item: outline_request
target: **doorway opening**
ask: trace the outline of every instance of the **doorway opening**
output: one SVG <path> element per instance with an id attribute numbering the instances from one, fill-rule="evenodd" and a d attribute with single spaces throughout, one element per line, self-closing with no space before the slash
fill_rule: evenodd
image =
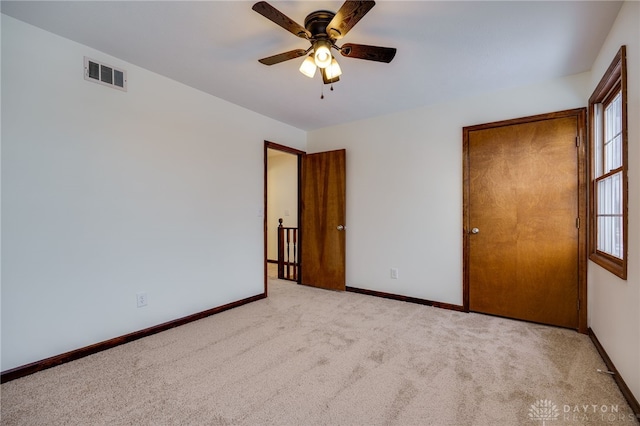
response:
<path id="1" fill-rule="evenodd" d="M 282 277 L 284 272 L 290 281 L 300 282 L 299 268 L 300 255 L 298 234 L 300 211 L 300 201 L 301 161 L 305 152 L 272 142 L 265 141 L 264 148 L 264 241 L 264 277 L 265 295 L 268 294 L 268 279 Z M 278 242 L 280 232 L 284 237 L 280 248 Z"/>

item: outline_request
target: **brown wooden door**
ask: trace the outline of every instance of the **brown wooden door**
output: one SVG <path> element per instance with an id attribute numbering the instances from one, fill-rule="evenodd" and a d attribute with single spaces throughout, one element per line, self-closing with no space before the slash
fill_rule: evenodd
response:
<path id="1" fill-rule="evenodd" d="M 345 170 L 345 149 L 327 152 L 303 155 L 302 162 L 300 234 L 301 284 L 328 289 L 345 291 L 345 229 L 339 230 L 339 226 L 345 227 L 345 191 L 346 187 Z"/>
<path id="2" fill-rule="evenodd" d="M 579 233 L 577 225 L 579 214 L 579 158 L 576 143 L 579 132 L 579 120 L 577 115 L 558 117 L 551 114 L 550 118 L 532 117 L 533 122 L 524 119 L 512 124 L 506 123 L 465 128 L 465 207 L 466 233 L 465 250 L 468 308 L 473 311 L 571 328 L 578 328 L 579 248 Z"/>

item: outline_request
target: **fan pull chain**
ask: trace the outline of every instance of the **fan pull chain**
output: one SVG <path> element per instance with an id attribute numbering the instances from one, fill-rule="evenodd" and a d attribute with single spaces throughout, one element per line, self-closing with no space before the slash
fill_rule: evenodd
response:
<path id="1" fill-rule="evenodd" d="M 320 98 L 321 100 L 324 99 L 324 83 L 325 82 L 321 81 L 321 96 Z"/>

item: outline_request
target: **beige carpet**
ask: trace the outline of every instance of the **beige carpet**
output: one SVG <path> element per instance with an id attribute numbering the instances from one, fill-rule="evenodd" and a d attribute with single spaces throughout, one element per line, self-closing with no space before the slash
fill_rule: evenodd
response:
<path id="1" fill-rule="evenodd" d="M 543 425 L 627 425 L 638 424 L 610 376 L 595 371 L 606 368 L 587 336 L 566 330 L 474 314 L 467 314 L 356 294 L 325 291 L 270 279 L 269 298 L 5 384 L 1 386 L 2 425 Z"/>

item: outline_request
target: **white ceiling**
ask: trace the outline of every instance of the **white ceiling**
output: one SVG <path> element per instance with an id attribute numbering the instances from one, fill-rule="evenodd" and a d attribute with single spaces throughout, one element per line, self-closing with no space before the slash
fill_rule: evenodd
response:
<path id="1" fill-rule="evenodd" d="M 241 1 L 105 1 L 2 1 L 1 9 L 3 13 L 93 48 L 303 130 L 310 130 L 441 102 L 489 91 L 530 84 L 589 70 L 621 6 L 621 1 L 508 1 L 504 2 L 410 1 L 382 0 L 337 44 L 352 43 L 397 47 L 395 60 L 387 64 L 337 56 L 344 73 L 332 92 L 324 85 L 324 99 L 320 99 L 322 84 L 319 74 L 312 80 L 298 72 L 302 57 L 269 67 L 258 63 L 258 59 L 294 49 L 309 47 L 308 42 L 293 35 L 252 10 L 253 2 Z M 338 11 L 343 1 L 269 1 L 273 6 L 302 26 L 307 13 L 322 9 Z"/>

